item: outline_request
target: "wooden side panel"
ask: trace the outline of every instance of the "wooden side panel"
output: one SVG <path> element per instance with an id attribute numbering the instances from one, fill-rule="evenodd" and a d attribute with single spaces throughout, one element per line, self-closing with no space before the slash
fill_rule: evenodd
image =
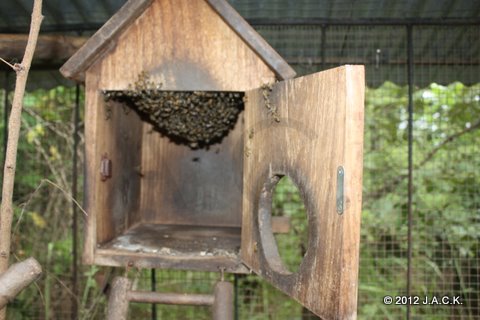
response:
<path id="1" fill-rule="evenodd" d="M 169 139 L 152 130 L 150 125 L 145 124 L 143 133 L 142 166 L 142 174 L 141 213 L 145 222 L 153 222 L 165 224 L 173 224 L 241 227 L 242 208 L 243 158 L 243 118 L 241 113 L 234 128 L 222 142 L 211 146 L 209 150 L 192 150 L 188 146 L 175 144 Z"/>
<path id="2" fill-rule="evenodd" d="M 95 209 L 96 197 L 96 191 L 98 179 L 94 179 L 94 175 L 98 172 L 98 165 L 94 159 L 96 159 L 97 131 L 97 119 L 99 115 L 99 105 L 101 101 L 97 92 L 98 84 L 98 74 L 94 73 L 87 73 L 85 81 L 85 165 L 84 188 L 84 208 L 87 214 L 85 225 L 85 237 L 83 257 L 83 262 L 87 264 L 93 264 L 96 245 L 96 213 Z"/>
<path id="3" fill-rule="evenodd" d="M 344 158 L 345 168 L 352 168 L 351 172 L 347 172 L 346 185 L 346 204 L 347 212 L 352 216 L 345 220 L 343 227 L 343 257 L 342 264 L 343 268 L 340 291 L 344 295 L 340 300 L 338 315 L 352 315 L 352 318 L 356 317 L 356 310 L 358 295 L 358 278 L 359 262 L 360 240 L 360 230 L 362 203 L 363 154 L 364 110 L 364 99 L 365 77 L 364 70 L 356 72 L 352 70 L 347 70 L 346 97 L 346 114 L 345 127 L 349 129 L 346 130 Z"/>
<path id="4" fill-rule="evenodd" d="M 245 119 L 244 198 L 243 204 L 242 259 L 251 269 L 297 300 L 324 319 L 355 319 L 356 311 L 360 228 L 363 132 L 364 70 L 363 66 L 347 66 L 276 84 L 270 94 L 257 90 L 248 92 Z M 280 175 L 287 175 L 296 183 L 305 202 L 308 218 L 309 241 L 306 254 L 297 273 L 291 273 L 283 266 L 271 232 L 271 200 L 274 187 Z M 343 214 L 337 213 L 337 171 L 339 166 L 343 166 L 345 171 L 345 202 Z M 266 106 L 266 99 L 277 111 L 280 121 L 276 123 Z"/>
<path id="5" fill-rule="evenodd" d="M 99 75 L 95 65 L 87 73 L 86 127 L 85 128 L 86 136 L 85 140 L 87 165 L 86 177 L 87 203 L 89 218 L 89 224 L 96 229 L 88 232 L 88 238 L 93 237 L 92 243 L 102 243 L 111 239 L 139 220 L 136 216 L 139 204 L 141 175 L 139 171 L 141 164 L 141 156 L 142 122 L 136 113 L 119 104 L 110 103 L 108 108 L 98 87 Z M 104 157 L 111 162 L 111 177 L 103 181 L 100 172 L 101 161 Z"/>
<path id="6" fill-rule="evenodd" d="M 129 27 L 122 34 L 116 41 L 116 46 L 104 56 L 100 66 L 102 75 L 100 85 L 101 89 L 120 90 L 126 89 L 136 78 L 141 71 L 148 71 L 155 81 L 163 84 L 162 88 L 166 90 L 242 91 L 255 88 L 267 82 L 272 82 L 275 78 L 275 74 L 267 65 L 222 19 L 205 0 L 157 0 Z"/>

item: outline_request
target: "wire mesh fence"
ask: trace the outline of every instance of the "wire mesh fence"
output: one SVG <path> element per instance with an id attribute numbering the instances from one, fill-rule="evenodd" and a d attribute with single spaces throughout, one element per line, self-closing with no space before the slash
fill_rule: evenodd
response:
<path id="1" fill-rule="evenodd" d="M 433 319 L 473 319 L 479 317 L 479 235 L 479 174 L 478 169 L 479 159 L 480 93 L 478 56 L 464 44 L 476 40 L 480 34 L 479 27 L 463 28 L 454 42 L 459 46 L 446 47 L 441 44 L 448 43 L 453 29 L 448 27 L 421 27 L 414 32 L 414 42 L 433 44 L 429 46 L 424 46 L 415 51 L 415 58 L 420 66 L 415 72 L 427 74 L 432 79 L 428 85 L 418 88 L 414 96 L 414 136 L 413 141 L 414 151 L 414 223 L 412 231 L 412 241 L 414 245 L 412 293 L 424 297 L 441 296 L 460 297 L 462 305 L 438 305 L 430 300 L 433 305 L 422 305 L 412 309 L 412 315 Z M 451 72 L 460 67 L 475 70 L 476 74 L 464 74 L 463 82 L 453 81 L 445 81 Z M 446 65 L 445 70 L 439 70 L 439 65 Z"/>
<path id="2" fill-rule="evenodd" d="M 412 319 L 475 319 L 480 317 L 479 245 L 480 241 L 479 144 L 480 136 L 480 64 L 478 53 L 469 45 L 480 38 L 480 26 L 412 26 L 412 42 L 408 43 L 407 26 L 343 25 L 271 25 L 255 27 L 301 75 L 349 63 L 366 65 L 367 81 L 365 129 L 364 188 L 361 238 L 358 315 L 362 319 L 401 319 L 407 316 L 406 303 L 384 305 L 383 296 L 417 296 L 419 301 L 408 310 Z M 74 280 L 72 221 L 74 214 L 72 200 L 74 117 L 76 102 L 76 88 L 59 87 L 52 89 L 29 92 L 25 100 L 15 195 L 15 221 L 13 239 L 14 260 L 34 255 L 44 267 L 45 275 L 8 305 L 11 319 L 75 319 L 75 305 L 80 319 L 104 319 L 110 280 L 126 271 L 94 266 L 78 266 L 78 281 Z M 235 313 L 237 319 L 314 319 L 302 307 L 254 275 L 229 275 L 227 279 L 235 284 Z M 295 186 L 287 181 L 276 188 L 273 215 L 288 215 L 295 224 L 287 238 L 277 237 L 280 254 L 291 270 L 301 262 L 306 224 L 302 200 Z M 155 290 L 166 292 L 210 293 L 220 275 L 215 273 L 155 270 Z M 210 308 L 131 304 L 130 319 L 170 319 L 207 319 L 211 317 Z M 152 270 L 128 270 L 138 289 L 152 290 Z M 410 238 L 408 220 L 408 189 L 409 143 L 412 147 L 413 183 Z M 0 94 L 3 105 L 0 118 L 4 120 L 12 89 L 13 77 L 10 73 Z M 80 112 L 80 142 L 75 156 L 80 177 L 83 164 L 83 117 Z M 413 114 L 409 114 L 408 61 L 413 65 Z M 452 302 L 458 297 L 460 305 L 438 304 L 431 298 L 445 296 Z M 5 120 L 0 125 L 1 141 L 5 141 Z M 413 136 L 408 135 L 409 115 L 413 124 Z M 80 238 L 83 212 L 78 208 Z M 81 204 L 81 178 L 76 197 Z M 413 56 L 408 56 L 408 45 L 413 47 Z M 412 251 L 409 276 L 409 243 Z M 78 105 L 83 106 L 83 91 Z"/>

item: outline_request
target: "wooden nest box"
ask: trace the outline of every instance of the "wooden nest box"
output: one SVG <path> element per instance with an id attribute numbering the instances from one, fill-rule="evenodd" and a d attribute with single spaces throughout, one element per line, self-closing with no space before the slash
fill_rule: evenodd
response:
<path id="1" fill-rule="evenodd" d="M 236 272 L 254 271 L 322 317 L 339 319 L 354 317 L 356 308 L 362 171 L 364 74 L 363 66 L 345 66 L 295 79 L 293 70 L 241 17 L 225 0 L 130 0 L 60 69 L 64 76 L 86 83 L 85 121 L 86 168 L 85 177 L 86 238 L 83 259 L 88 264 L 150 268 L 168 268 Z M 280 176 L 289 176 L 300 190 L 308 216 L 308 239 L 307 251 L 297 272 L 291 272 L 282 264 L 273 235 L 274 223 L 271 215 L 272 193 Z"/>

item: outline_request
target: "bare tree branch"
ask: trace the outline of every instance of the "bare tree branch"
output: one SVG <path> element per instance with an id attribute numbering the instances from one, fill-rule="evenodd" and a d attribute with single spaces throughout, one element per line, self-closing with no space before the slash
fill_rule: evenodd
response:
<path id="1" fill-rule="evenodd" d="M 423 159 L 421 163 L 417 165 L 414 169 L 417 169 L 421 167 L 434 157 L 437 152 L 441 150 L 444 146 L 465 134 L 476 129 L 480 127 L 480 119 L 477 119 L 475 122 L 468 127 L 463 130 L 456 133 L 448 137 L 441 143 L 429 152 L 425 158 Z"/>
<path id="2" fill-rule="evenodd" d="M 466 128 L 449 136 L 438 145 L 430 151 L 420 163 L 414 166 L 413 170 L 418 170 L 431 160 L 443 147 L 464 135 L 476 129 L 480 128 L 480 119 L 478 119 L 472 124 Z M 377 200 L 384 196 L 384 195 L 394 191 L 408 176 L 407 174 L 402 174 L 391 180 L 387 184 L 376 190 L 371 193 L 372 196 L 366 200 L 371 201 Z"/>
<path id="3" fill-rule="evenodd" d="M 15 69 L 14 65 L 10 64 L 9 62 L 4 59 L 0 57 L 0 60 L 6 64 L 7 65 L 14 70 L 15 70 Z"/>
<path id="4" fill-rule="evenodd" d="M 36 46 L 40 28 L 43 19 L 42 10 L 42 0 L 35 0 L 34 3 L 30 28 L 29 38 L 21 64 L 14 65 L 14 69 L 16 73 L 16 82 L 10 118 L 9 117 L 7 147 L 5 160 L 2 193 L 2 201 L 0 209 L 0 274 L 4 272 L 8 269 L 11 243 L 11 232 L 13 216 L 13 194 L 18 143 L 20 130 L 23 101 L 27 79 Z M 0 311 L 0 320 L 6 319 L 6 307 Z"/>

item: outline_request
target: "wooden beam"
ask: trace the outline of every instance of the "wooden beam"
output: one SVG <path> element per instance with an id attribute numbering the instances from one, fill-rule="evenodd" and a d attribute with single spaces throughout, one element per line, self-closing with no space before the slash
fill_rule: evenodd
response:
<path id="1" fill-rule="evenodd" d="M 106 320 L 126 320 L 128 315 L 128 302 L 129 304 L 128 296 L 128 292 L 132 285 L 132 281 L 125 277 L 116 277 L 113 282 L 108 304 Z"/>
<path id="2" fill-rule="evenodd" d="M 88 38 L 86 37 L 71 36 L 55 35 L 40 35 L 38 41 L 34 59 L 34 64 L 43 63 L 52 64 L 65 61 L 71 56 L 85 43 Z M 15 62 L 21 61 L 26 47 L 28 36 L 27 34 L 0 34 L 0 57 L 8 61 Z"/>

